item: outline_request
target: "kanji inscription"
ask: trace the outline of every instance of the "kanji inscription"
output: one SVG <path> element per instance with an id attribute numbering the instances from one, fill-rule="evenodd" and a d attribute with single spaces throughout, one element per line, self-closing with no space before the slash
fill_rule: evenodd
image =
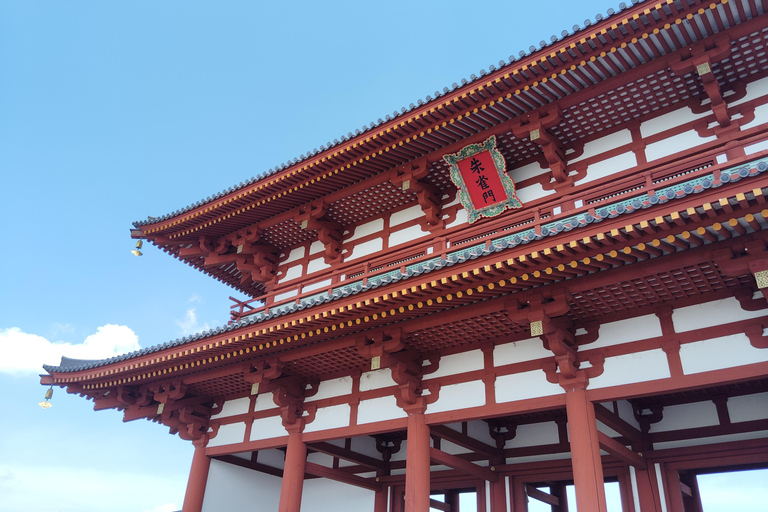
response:
<path id="1" fill-rule="evenodd" d="M 521 208 L 522 204 L 516 196 L 514 183 L 506 173 L 506 165 L 503 157 L 496 147 L 496 140 L 494 135 L 482 143 L 469 145 L 457 153 L 445 155 L 443 159 L 451 166 L 451 179 L 460 191 L 460 199 L 464 207 L 468 212 L 469 222 L 472 223 L 482 217 L 490 217 L 498 215 L 508 208 Z"/>

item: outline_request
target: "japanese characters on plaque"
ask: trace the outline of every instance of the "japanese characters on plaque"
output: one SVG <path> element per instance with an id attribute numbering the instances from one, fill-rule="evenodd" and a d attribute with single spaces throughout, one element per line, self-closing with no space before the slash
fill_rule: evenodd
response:
<path id="1" fill-rule="evenodd" d="M 468 212 L 468 219 L 471 224 L 481 217 L 492 217 L 500 214 L 508 208 L 521 208 L 522 204 L 515 194 L 515 185 L 512 179 L 506 174 L 506 166 L 504 158 L 497 148 L 495 136 L 491 136 L 484 142 L 467 146 L 457 153 L 444 155 L 443 158 L 450 166 L 451 179 L 459 190 L 461 203 Z"/>

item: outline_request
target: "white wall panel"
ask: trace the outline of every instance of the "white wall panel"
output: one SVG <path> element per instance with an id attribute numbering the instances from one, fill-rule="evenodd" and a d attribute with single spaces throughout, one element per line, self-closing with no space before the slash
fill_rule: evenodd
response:
<path id="1" fill-rule="evenodd" d="M 229 400 L 224 402 L 222 409 L 220 413 L 211 417 L 211 419 L 217 419 L 247 413 L 249 412 L 250 398 L 246 397 L 233 400 Z"/>
<path id="2" fill-rule="evenodd" d="M 382 231 L 384 227 L 384 220 L 381 218 L 379 218 L 374 220 L 360 225 L 356 227 L 353 235 L 344 241 L 345 242 L 351 241 L 370 235 L 377 233 Z"/>
<path id="3" fill-rule="evenodd" d="M 741 333 L 733 335 L 681 345 L 680 354 L 684 374 L 692 374 L 721 369 L 741 366 L 759 362 L 768 362 L 768 350 L 753 348 L 745 334 Z"/>
<path id="4" fill-rule="evenodd" d="M 324 251 L 324 245 L 321 241 L 317 240 L 313 242 L 312 242 L 309 249 L 309 255 L 311 255 L 319 253 Z"/>
<path id="5" fill-rule="evenodd" d="M 288 281 L 297 278 L 301 276 L 303 272 L 303 265 L 295 265 L 288 268 L 284 271 L 282 276 L 280 276 L 280 281 Z"/>
<path id="6" fill-rule="evenodd" d="M 323 257 L 318 257 L 320 258 L 313 259 L 308 262 L 307 269 L 307 274 L 311 274 L 315 272 L 331 268 L 332 265 L 326 264 Z"/>
<path id="7" fill-rule="evenodd" d="M 283 264 L 289 264 L 300 259 L 304 257 L 306 253 L 306 247 L 299 247 L 291 250 Z"/>
<path id="8" fill-rule="evenodd" d="M 454 385 L 441 386 L 439 394 L 439 399 L 434 403 L 428 406 L 427 413 L 435 413 L 485 405 L 485 386 L 483 382 L 478 380 Z"/>
<path id="9" fill-rule="evenodd" d="M 755 108 L 754 114 L 755 116 L 753 121 L 742 126 L 740 130 L 745 130 L 768 122 L 768 104 L 764 104 Z"/>
<path id="10" fill-rule="evenodd" d="M 587 143 L 584 146 L 583 154 L 577 158 L 567 161 L 570 164 L 601 154 L 632 142 L 632 136 L 629 130 L 625 129 Z"/>
<path id="11" fill-rule="evenodd" d="M 245 441 L 245 422 L 240 422 L 231 424 L 221 425 L 218 430 L 217 436 L 210 440 L 208 446 L 210 447 L 241 443 Z"/>
<path id="12" fill-rule="evenodd" d="M 276 477 L 212 459 L 210 465 L 202 511 L 207 512 L 236 511 L 253 512 L 276 512 L 278 508 L 281 479 Z"/>
<path id="13" fill-rule="evenodd" d="M 768 393 L 758 393 L 749 395 L 730 397 L 727 402 L 727 406 L 730 418 L 733 423 L 764 419 L 768 418 Z"/>
<path id="14" fill-rule="evenodd" d="M 317 409 L 316 415 L 314 420 L 306 425 L 305 432 L 314 432 L 331 429 L 349 426 L 350 420 L 350 411 L 351 409 L 349 404 L 339 404 L 339 405 Z"/>
<path id="15" fill-rule="evenodd" d="M 744 97 L 734 102 L 728 102 L 728 107 L 734 106 L 768 95 L 768 78 L 763 78 L 747 84 L 747 90 Z M 724 99 L 728 100 L 727 95 Z"/>
<path id="16" fill-rule="evenodd" d="M 660 450 L 693 446 L 717 444 L 756 439 L 761 439 L 768 438 L 768 431 L 759 431 L 747 433 L 717 436 L 659 443 L 654 443 L 654 450 Z"/>
<path id="17" fill-rule="evenodd" d="M 544 190 L 541 184 L 536 183 L 529 186 L 516 190 L 516 194 L 518 198 L 524 205 L 529 202 L 551 195 L 555 193 L 553 190 Z"/>
<path id="18" fill-rule="evenodd" d="M 754 318 L 768 315 L 768 310 L 746 311 L 742 309 L 737 299 L 731 297 L 725 299 L 682 308 L 674 309 L 672 317 L 676 332 L 684 332 Z"/>
<path id="19" fill-rule="evenodd" d="M 340 377 L 342 378 L 333 379 L 320 382 L 318 391 L 313 397 L 308 397 L 305 401 L 308 403 L 314 401 L 335 397 L 347 395 L 352 392 L 352 377 Z"/>
<path id="20" fill-rule="evenodd" d="M 696 115 L 687 107 L 682 108 L 641 123 L 640 130 L 642 136 L 647 137 L 684 124 L 695 121 L 712 113 L 708 110 Z"/>
<path id="21" fill-rule="evenodd" d="M 250 441 L 269 439 L 277 437 L 285 436 L 288 434 L 282 424 L 282 418 L 279 416 L 274 416 L 270 417 L 264 418 L 254 420 L 251 429 Z"/>
<path id="22" fill-rule="evenodd" d="M 493 358 L 494 356 L 494 366 L 499 366 L 527 361 L 550 357 L 553 357 L 552 352 L 544 348 L 542 340 L 538 338 L 529 338 L 531 339 L 522 340 L 515 342 L 498 345 L 494 347 Z"/>
<path id="23" fill-rule="evenodd" d="M 354 512 L 373 511 L 375 495 L 374 491 L 365 489 L 355 486 L 341 483 L 326 479 L 317 479 L 305 480 L 303 488 L 301 510 L 308 512 Z"/>
<path id="24" fill-rule="evenodd" d="M 407 417 L 406 413 L 396 405 L 396 400 L 394 396 L 386 396 L 374 399 L 361 401 L 358 407 L 358 424 L 373 423 L 371 422 L 385 421 Z"/>
<path id="25" fill-rule="evenodd" d="M 360 391 L 365 391 L 397 385 L 391 377 L 391 371 L 387 368 L 377 370 L 363 373 L 360 380 Z"/>
<path id="26" fill-rule="evenodd" d="M 659 422 L 651 425 L 650 433 L 654 433 L 670 431 L 707 426 L 717 425 L 719 422 L 715 404 L 710 401 L 697 402 L 664 407 L 663 412 L 663 419 Z"/>
<path id="27" fill-rule="evenodd" d="M 483 354 L 480 349 L 447 356 L 440 358 L 439 367 L 437 371 L 424 377 L 424 380 L 434 379 L 439 377 L 458 374 L 483 369 L 484 365 Z"/>
<path id="28" fill-rule="evenodd" d="M 599 330 L 598 339 L 594 342 L 583 346 L 583 350 L 588 350 L 616 345 L 624 343 L 662 336 L 661 324 L 658 318 L 654 315 L 644 315 L 644 316 L 613 322 L 601 324 Z"/>
<path id="29" fill-rule="evenodd" d="M 691 130 L 670 137 L 646 146 L 645 151 L 648 162 L 678 153 L 683 150 L 695 147 L 706 143 L 716 139 L 714 136 L 701 138 L 695 130 Z"/>
<path id="30" fill-rule="evenodd" d="M 331 279 L 325 279 L 327 280 L 322 280 L 315 283 L 306 285 L 302 288 L 302 292 L 304 293 L 321 289 L 326 289 L 330 287 L 332 283 Z"/>
<path id="31" fill-rule="evenodd" d="M 666 354 L 660 349 L 647 351 L 606 358 L 603 372 L 600 376 L 590 379 L 589 389 L 594 389 L 646 381 L 669 378 L 670 374 Z"/>
<path id="32" fill-rule="evenodd" d="M 294 297 L 298 295 L 298 290 L 295 289 L 281 294 L 276 295 L 274 299 L 276 303 L 278 303 L 284 300 Z"/>
<path id="33" fill-rule="evenodd" d="M 555 444 L 559 442 L 559 436 L 557 424 L 553 422 L 519 425 L 517 428 L 515 437 L 506 443 L 505 448 L 527 447 L 550 444 Z"/>
<path id="34" fill-rule="evenodd" d="M 457 209 L 456 215 L 454 221 L 446 225 L 446 228 L 450 228 L 455 226 L 467 224 L 468 222 L 468 217 L 467 212 L 464 208 Z M 444 218 L 448 217 L 444 214 Z"/>
<path id="35" fill-rule="evenodd" d="M 532 371 L 497 377 L 495 384 L 496 401 L 500 403 L 560 394 L 565 391 L 557 384 L 552 384 L 547 381 L 543 370 L 534 370 Z"/>
<path id="36" fill-rule="evenodd" d="M 627 152 L 592 164 L 588 166 L 586 176 L 578 184 L 586 183 L 600 179 L 604 177 L 609 176 L 634 167 L 638 165 L 636 157 L 633 152 Z"/>
<path id="37" fill-rule="evenodd" d="M 508 172 L 509 176 L 517 183 L 549 172 L 549 169 L 543 169 L 537 161 L 523 166 L 512 169 Z"/>
<path id="38" fill-rule="evenodd" d="M 389 247 L 391 247 L 402 244 L 412 242 L 417 239 L 424 237 L 426 233 L 422 231 L 421 226 L 417 224 L 398 231 L 391 232 L 389 238 Z"/>
<path id="39" fill-rule="evenodd" d="M 382 250 L 383 246 L 383 238 L 377 238 L 355 245 L 351 253 L 345 257 L 345 261 L 350 261 L 359 258 L 371 255 Z"/>
<path id="40" fill-rule="evenodd" d="M 390 227 L 398 225 L 414 219 L 418 219 L 424 215 L 420 207 L 417 203 L 416 205 L 409 207 L 394 213 L 390 215 L 389 223 Z"/>

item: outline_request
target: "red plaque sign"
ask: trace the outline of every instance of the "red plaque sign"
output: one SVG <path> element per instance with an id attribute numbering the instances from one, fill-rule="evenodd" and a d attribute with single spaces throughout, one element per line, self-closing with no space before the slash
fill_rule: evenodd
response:
<path id="1" fill-rule="evenodd" d="M 506 168 L 503 156 L 497 149 L 495 135 L 491 137 L 481 144 L 473 144 L 463 148 L 459 153 L 444 155 L 444 160 L 451 165 L 451 179 L 459 189 L 461 203 L 467 211 L 470 223 L 478 220 L 481 216 L 490 217 L 498 215 L 508 208 L 521 208 L 522 204 L 516 196 L 514 183 L 506 173 Z"/>

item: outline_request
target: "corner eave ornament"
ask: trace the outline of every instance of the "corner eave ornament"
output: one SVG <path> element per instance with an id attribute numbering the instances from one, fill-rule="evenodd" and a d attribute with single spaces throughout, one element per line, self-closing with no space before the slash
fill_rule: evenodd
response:
<path id="1" fill-rule="evenodd" d="M 471 224 L 481 217 L 493 217 L 498 215 L 508 208 L 522 208 L 522 204 L 515 194 L 515 185 L 512 179 L 507 175 L 505 161 L 503 156 L 496 147 L 496 137 L 492 136 L 480 144 L 470 144 L 457 153 L 444 155 L 443 159 L 450 165 L 450 174 L 453 182 L 459 190 L 461 203 L 468 212 L 468 219 Z"/>

